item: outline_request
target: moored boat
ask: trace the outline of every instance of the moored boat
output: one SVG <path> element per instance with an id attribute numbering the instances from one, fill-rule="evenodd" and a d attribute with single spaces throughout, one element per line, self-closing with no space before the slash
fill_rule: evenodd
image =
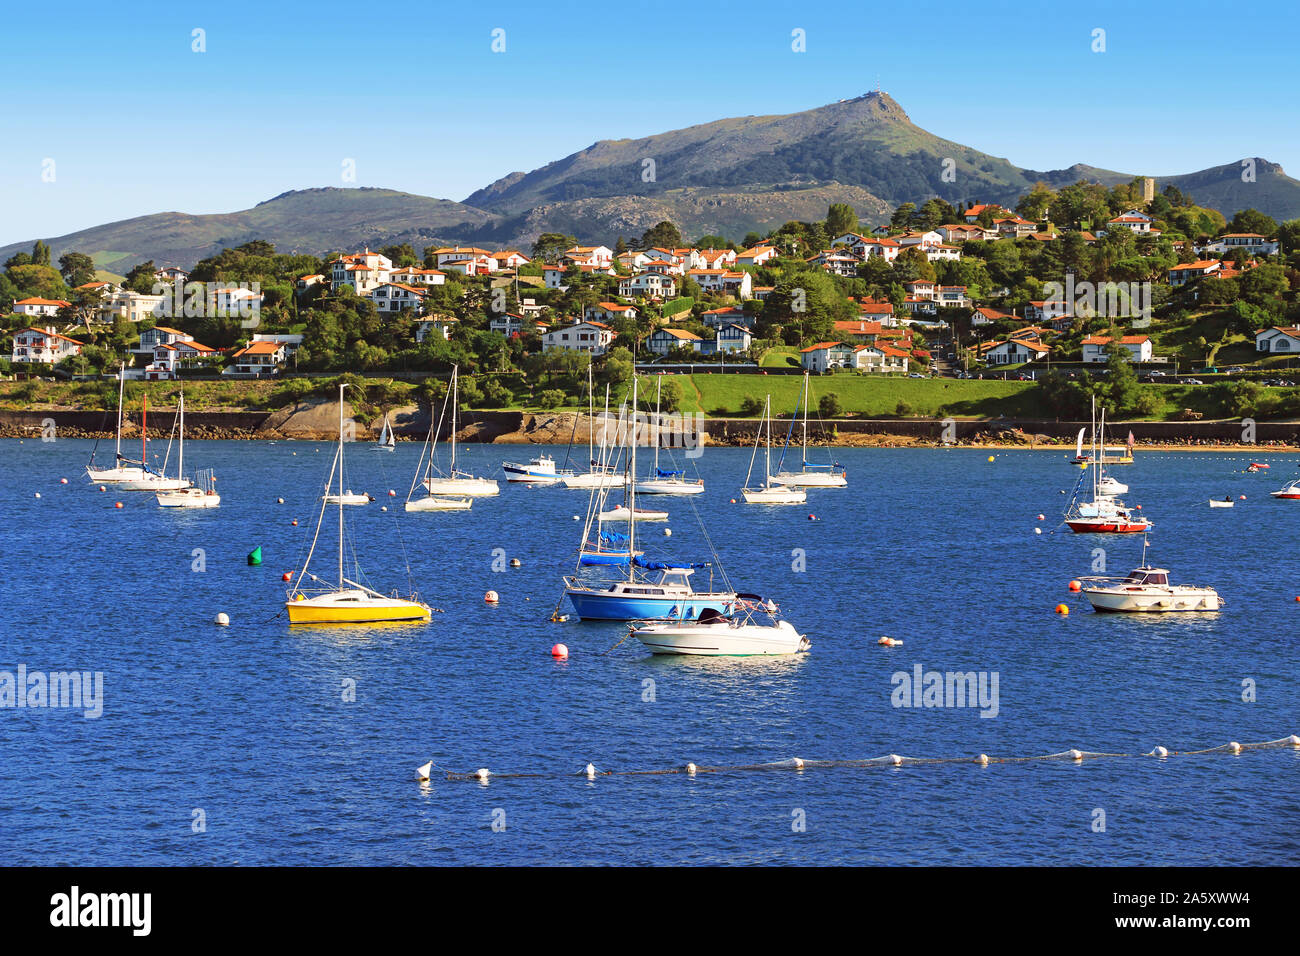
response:
<path id="1" fill-rule="evenodd" d="M 724 656 L 790 655 L 808 650 L 811 646 L 806 636 L 800 633 L 787 621 L 777 619 L 775 612 L 769 605 L 742 596 L 738 599 L 734 615 L 729 617 L 711 609 L 704 610 L 695 621 L 683 621 L 632 626 L 631 634 L 655 655 Z M 769 615 L 769 623 L 761 623 L 755 620 L 760 612 Z"/>

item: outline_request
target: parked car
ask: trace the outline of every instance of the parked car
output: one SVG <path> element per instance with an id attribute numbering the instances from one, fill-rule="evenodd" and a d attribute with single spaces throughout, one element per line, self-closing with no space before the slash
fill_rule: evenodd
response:
<path id="1" fill-rule="evenodd" d="M 921 373 L 913 372 L 909 374 L 909 378 L 918 379 L 922 379 L 928 377 Z"/>

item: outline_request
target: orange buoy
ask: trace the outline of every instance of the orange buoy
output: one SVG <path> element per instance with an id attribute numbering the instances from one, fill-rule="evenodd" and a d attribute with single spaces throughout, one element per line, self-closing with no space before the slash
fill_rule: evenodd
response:
<path id="1" fill-rule="evenodd" d="M 122 502 L 119 501 L 114 504 L 115 509 L 122 509 L 124 506 Z"/>
<path id="2" fill-rule="evenodd" d="M 282 575 L 282 580 L 286 582 L 290 581 L 292 577 L 291 572 L 284 572 Z"/>
<path id="3" fill-rule="evenodd" d="M 1077 580 L 1071 580 L 1069 583 L 1069 590 L 1073 592 L 1077 592 L 1081 590 L 1081 583 Z"/>
<path id="4" fill-rule="evenodd" d="M 298 526 L 298 521 L 297 519 L 293 519 L 291 523 L 293 527 L 294 526 Z"/>
<path id="5" fill-rule="evenodd" d="M 101 492 L 105 492 L 106 491 L 106 487 L 104 485 L 100 485 L 99 487 L 99 491 Z"/>
<path id="6" fill-rule="evenodd" d="M 552 657 L 558 659 L 567 659 L 569 653 L 567 646 L 562 643 L 557 643 L 552 647 L 551 652 Z"/>
<path id="7" fill-rule="evenodd" d="M 1066 604 L 1062 603 L 1056 606 L 1055 610 L 1057 614 L 1062 615 L 1069 615 L 1069 608 Z"/>
<path id="8" fill-rule="evenodd" d="M 484 596 L 484 601 L 489 604 L 495 604 L 499 602 L 499 595 L 494 590 L 488 590 Z"/>

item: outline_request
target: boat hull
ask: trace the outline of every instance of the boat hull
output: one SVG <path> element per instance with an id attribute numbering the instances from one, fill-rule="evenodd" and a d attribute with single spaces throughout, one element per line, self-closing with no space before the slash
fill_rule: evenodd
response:
<path id="1" fill-rule="evenodd" d="M 615 487 L 623 483 L 623 476 L 614 474 L 585 473 L 583 474 L 563 476 L 561 480 L 565 487 L 577 489 L 602 489 Z"/>
<path id="2" fill-rule="evenodd" d="M 369 495 L 355 494 L 345 494 L 343 495 L 328 495 L 322 496 L 322 500 L 328 504 L 359 505 L 365 505 L 371 503 L 372 499 Z"/>
<path id="3" fill-rule="evenodd" d="M 215 508 L 219 506 L 221 500 L 220 495 L 213 493 L 206 493 L 198 489 L 188 489 L 184 491 L 159 493 L 155 496 L 159 506 L 167 508 L 183 508 L 200 509 Z"/>
<path id="4" fill-rule="evenodd" d="M 507 481 L 516 482 L 539 483 L 555 483 L 560 481 L 563 476 L 557 473 L 553 461 L 546 465 L 527 465 L 511 462 L 503 462 L 502 467 Z"/>
<path id="5" fill-rule="evenodd" d="M 784 486 L 808 488 L 841 488 L 847 486 L 846 474 L 842 472 L 833 473 L 782 473 L 771 476 L 770 481 Z"/>
<path id="6" fill-rule="evenodd" d="M 801 504 L 806 502 L 807 498 L 806 492 L 801 488 L 782 486 L 775 486 L 761 489 L 742 489 L 743 499 L 747 503 L 777 505 L 784 504 Z"/>
<path id="7" fill-rule="evenodd" d="M 402 621 L 427 621 L 431 619 L 431 609 L 421 603 L 393 598 L 364 597 L 344 600 L 332 593 L 298 601 L 292 600 L 285 602 L 290 624 L 353 624 Z"/>
<path id="8" fill-rule="evenodd" d="M 122 482 L 143 480 L 147 473 L 137 467 L 96 469 L 92 467 L 87 467 L 87 476 L 92 482 L 108 484 L 117 484 Z"/>
<path id="9" fill-rule="evenodd" d="M 424 512 L 469 510 L 472 505 L 472 498 L 459 498 L 448 496 L 431 496 L 406 502 L 404 510 L 408 512 Z"/>
<path id="10" fill-rule="evenodd" d="M 1086 589 L 1082 592 L 1096 611 L 1106 613 L 1163 613 L 1183 611 L 1220 611 L 1222 604 L 1219 594 L 1210 589 L 1173 589 L 1167 592 L 1129 591 L 1122 588 Z"/>
<path id="11" fill-rule="evenodd" d="M 607 620 L 622 621 L 645 620 L 694 620 L 703 610 L 711 608 L 725 615 L 732 613 L 736 599 L 735 593 L 715 594 L 697 593 L 686 596 L 613 595 L 600 591 L 569 588 L 566 593 L 578 616 L 585 620 Z"/>
<path id="12" fill-rule="evenodd" d="M 598 517 L 601 522 L 626 522 L 632 520 L 631 512 L 624 506 L 620 506 L 611 510 L 600 513 Z M 635 521 L 662 521 L 667 520 L 669 516 L 667 512 L 636 508 Z"/>
<path id="13" fill-rule="evenodd" d="M 788 655 L 807 650 L 810 645 L 805 637 L 785 620 L 770 626 L 748 624 L 734 625 L 730 622 L 703 624 L 663 624 L 634 629 L 633 634 L 651 653 L 665 655 L 717 656 L 743 656 Z"/>
<path id="14" fill-rule="evenodd" d="M 1107 533 L 1118 534 L 1141 533 L 1151 528 L 1151 522 L 1137 521 L 1115 517 L 1067 520 L 1067 524 L 1074 533 Z"/>
<path id="15" fill-rule="evenodd" d="M 496 480 L 471 478 L 426 478 L 422 484 L 431 495 L 445 495 L 483 497 L 498 495 L 500 490 Z"/>
<path id="16" fill-rule="evenodd" d="M 651 495 L 670 495 L 685 496 L 701 494 L 705 490 L 702 482 L 692 482 L 668 480 L 648 480 L 635 483 L 635 493 Z"/>
<path id="17" fill-rule="evenodd" d="M 119 490 L 160 492 L 161 491 L 181 491 L 191 487 L 193 483 L 186 479 L 141 479 L 120 481 L 116 483 Z"/>

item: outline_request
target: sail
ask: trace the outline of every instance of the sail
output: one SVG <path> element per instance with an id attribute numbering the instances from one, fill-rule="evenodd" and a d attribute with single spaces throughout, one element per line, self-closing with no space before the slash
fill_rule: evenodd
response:
<path id="1" fill-rule="evenodd" d="M 1083 458 L 1083 445 L 1086 428 L 1080 428 L 1076 441 L 1076 458 Z"/>

